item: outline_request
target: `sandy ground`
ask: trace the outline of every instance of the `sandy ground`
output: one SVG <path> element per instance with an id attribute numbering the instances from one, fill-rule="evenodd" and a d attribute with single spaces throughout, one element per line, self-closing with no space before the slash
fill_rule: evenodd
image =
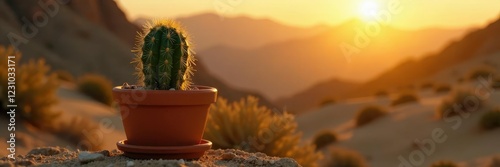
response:
<path id="1" fill-rule="evenodd" d="M 116 149 L 116 142 L 126 138 L 124 133 L 120 115 L 115 109 L 95 101 L 77 92 L 73 84 L 65 84 L 63 83 L 57 93 L 59 97 L 59 103 L 54 108 L 55 111 L 61 111 L 61 115 L 58 121 L 65 122 L 71 122 L 74 117 L 88 118 L 100 127 L 93 134 L 88 134 L 96 136 L 97 142 L 102 143 L 102 149 L 107 149 L 109 150 Z M 60 146 L 72 149 L 76 148 L 77 146 L 59 138 L 50 133 L 42 131 L 20 122 L 16 122 L 16 154 L 25 154 L 33 148 L 47 146 Z M 9 133 L 6 128 L 0 128 L 0 135 L 7 137 Z M 0 124 L 5 125 L 9 122 L 6 119 L 0 118 Z M 7 142 L 0 142 L 0 148 L 1 148 L 7 148 Z M 4 156 L 8 153 L 4 149 L 0 149 L 0 156 Z M 7 138 L 1 140 L 3 141 Z"/>
<path id="2" fill-rule="evenodd" d="M 269 157 L 261 153 L 254 154 L 232 149 L 226 150 L 210 150 L 206 152 L 204 156 L 197 160 L 135 160 L 122 156 L 122 152 L 116 150 L 95 152 L 91 154 L 100 156 L 91 160 L 81 158 L 82 152 L 76 152 L 56 147 L 52 147 L 50 148 L 39 148 L 34 150 L 27 155 L 23 156 L 18 156 L 15 162 L 4 158 L 0 161 L 0 166 L 4 166 L 8 167 L 16 165 L 21 166 L 45 166 L 49 167 L 70 166 L 124 166 L 128 167 L 137 166 L 151 166 L 182 167 L 186 166 L 195 167 L 215 167 L 219 166 L 230 167 L 252 166 L 271 167 L 299 167 L 295 160 L 288 158 Z"/>
<path id="3" fill-rule="evenodd" d="M 64 111 L 64 112 L 60 119 L 70 121 L 74 117 L 80 117 L 89 118 L 99 125 L 99 130 L 96 131 L 94 135 L 98 136 L 97 139 L 100 140 L 99 142 L 103 144 L 103 149 L 107 149 L 111 150 L 116 148 L 116 142 L 121 140 L 126 139 L 120 115 L 117 109 L 112 108 L 101 103 L 95 101 L 84 95 L 83 95 L 76 91 L 74 87 L 70 85 L 67 85 L 58 90 L 58 95 L 60 98 L 60 103 L 54 108 L 57 110 Z"/>
<path id="4" fill-rule="evenodd" d="M 420 92 L 421 102 L 405 104 L 389 108 L 389 98 L 365 98 L 349 100 L 343 103 L 331 105 L 314 112 L 307 113 L 298 117 L 299 129 L 304 132 L 303 139 L 310 140 L 318 132 L 322 130 L 332 130 L 338 133 L 341 141 L 332 147 L 342 147 L 356 150 L 365 156 L 371 166 L 377 167 L 388 166 L 397 166 L 401 164 L 400 156 L 404 159 L 409 161 L 412 159 L 416 162 L 414 166 L 428 166 L 432 163 L 439 160 L 450 160 L 473 167 L 484 165 L 496 154 L 500 154 L 500 129 L 485 131 L 480 130 L 478 123 L 481 116 L 488 108 L 497 107 L 500 97 L 500 90 L 496 90 L 487 100 L 487 107 L 474 113 L 469 117 L 460 119 L 460 125 L 456 122 L 446 122 L 435 118 L 435 110 L 446 94 L 437 95 L 432 92 Z M 355 128 L 353 119 L 357 111 L 363 107 L 372 104 L 384 106 L 390 111 L 387 116 L 360 128 Z M 433 131 L 442 131 L 446 139 L 443 143 L 427 144 L 428 139 L 432 139 Z M 431 150 L 429 154 L 424 154 L 423 160 L 419 160 L 418 152 L 424 150 L 414 143 L 420 143 L 420 145 Z"/>

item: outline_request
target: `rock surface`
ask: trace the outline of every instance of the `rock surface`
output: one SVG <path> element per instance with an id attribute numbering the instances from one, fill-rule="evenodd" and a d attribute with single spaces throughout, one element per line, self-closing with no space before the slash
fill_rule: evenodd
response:
<path id="1" fill-rule="evenodd" d="M 223 150 L 210 150 L 206 152 L 204 156 L 197 160 L 135 160 L 122 156 L 122 152 L 117 150 L 109 151 L 92 152 L 80 151 L 69 151 L 68 149 L 56 147 L 36 148 L 25 156 L 20 155 L 16 157 L 16 162 L 4 157 L 0 161 L 0 166 L 51 166 L 125 166 L 129 167 L 140 166 L 187 166 L 191 167 L 220 166 L 238 167 L 242 166 L 281 167 L 297 167 L 299 166 L 296 161 L 290 158 L 285 158 L 271 157 L 261 153 L 248 153 L 243 151 L 231 149 Z"/>

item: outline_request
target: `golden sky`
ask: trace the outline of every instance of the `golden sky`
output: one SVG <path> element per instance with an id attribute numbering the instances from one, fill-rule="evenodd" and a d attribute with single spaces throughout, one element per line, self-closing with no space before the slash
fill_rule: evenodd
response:
<path id="1" fill-rule="evenodd" d="M 390 25 L 401 28 L 408 29 L 415 29 L 431 27 L 454 28 L 458 28 L 476 26 L 480 26 L 500 17 L 500 0 L 181 0 L 116 0 L 119 4 L 127 13 L 129 19 L 133 19 L 143 16 L 157 18 L 168 18 L 191 15 L 205 12 L 222 13 L 224 10 L 224 15 L 229 17 L 233 16 L 244 15 L 256 18 L 268 18 L 289 25 L 306 27 L 321 24 L 336 25 L 353 18 L 360 18 L 367 21 L 372 21 L 376 20 L 376 14 L 395 8 L 400 9 L 400 13 L 389 13 L 391 18 Z"/>

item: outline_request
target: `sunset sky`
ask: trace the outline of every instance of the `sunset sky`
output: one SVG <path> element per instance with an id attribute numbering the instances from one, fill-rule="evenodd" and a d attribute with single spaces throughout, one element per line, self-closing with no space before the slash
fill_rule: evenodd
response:
<path id="1" fill-rule="evenodd" d="M 408 29 L 416 29 L 430 27 L 438 27 L 451 28 L 477 26 L 483 25 L 490 21 L 494 20 L 500 16 L 500 0 L 341 0 L 271 0 L 184 0 L 180 1 L 176 0 L 147 0 L 143 1 L 133 0 L 116 0 L 122 8 L 126 10 L 130 20 L 143 16 L 158 18 L 168 17 L 168 18 L 191 15 L 206 12 L 219 12 L 225 9 L 227 11 L 225 16 L 230 16 L 244 15 L 256 18 L 269 18 L 282 23 L 289 25 L 306 27 L 321 24 L 336 25 L 353 18 L 359 18 L 369 21 L 371 16 L 379 11 L 388 10 L 388 6 L 389 2 L 400 2 L 401 10 L 400 14 L 392 15 L 393 19 L 390 24 L 396 27 Z"/>

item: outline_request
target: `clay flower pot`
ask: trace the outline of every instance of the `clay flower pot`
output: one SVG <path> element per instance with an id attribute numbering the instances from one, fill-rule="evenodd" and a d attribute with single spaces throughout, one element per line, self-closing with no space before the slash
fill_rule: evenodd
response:
<path id="1" fill-rule="evenodd" d="M 185 90 L 181 91 L 169 90 L 152 90 L 130 89 L 123 89 L 120 86 L 113 88 L 113 95 L 116 101 L 118 102 L 127 139 L 125 143 L 136 146 L 157 146 L 161 147 L 170 146 L 193 146 L 201 143 L 207 117 L 210 105 L 216 101 L 217 93 L 217 89 L 205 86 L 194 86 L 196 90 Z"/>

